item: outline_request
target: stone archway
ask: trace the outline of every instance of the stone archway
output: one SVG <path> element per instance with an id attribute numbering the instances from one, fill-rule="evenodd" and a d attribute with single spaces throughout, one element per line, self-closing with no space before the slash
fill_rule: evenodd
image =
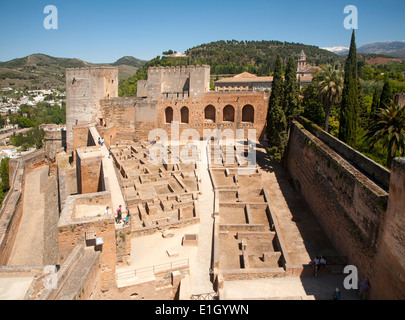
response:
<path id="1" fill-rule="evenodd" d="M 242 110 L 242 122 L 245 122 L 254 123 L 254 107 L 251 105 L 245 105 Z"/>
<path id="2" fill-rule="evenodd" d="M 180 111 L 180 117 L 181 123 L 185 123 L 188 124 L 189 122 L 189 109 L 185 106 L 183 106 Z"/>
<path id="3" fill-rule="evenodd" d="M 232 105 L 228 105 L 224 107 L 223 112 L 223 121 L 234 122 L 235 120 L 235 110 L 233 106 Z"/>
<path id="4" fill-rule="evenodd" d="M 215 123 L 216 119 L 216 110 L 214 106 L 210 105 L 209 105 L 205 107 L 204 112 L 204 121 L 207 122 L 211 122 Z"/>
<path id="5" fill-rule="evenodd" d="M 173 120 L 173 111 L 172 107 L 167 107 L 165 110 L 165 123 L 171 123 Z"/>

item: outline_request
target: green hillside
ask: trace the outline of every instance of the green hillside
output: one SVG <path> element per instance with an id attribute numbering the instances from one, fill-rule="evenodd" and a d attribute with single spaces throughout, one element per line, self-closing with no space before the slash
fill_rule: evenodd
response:
<path id="1" fill-rule="evenodd" d="M 29 56 L 12 60 L 7 62 L 0 62 L 0 88 L 12 86 L 16 88 L 37 89 L 65 88 L 65 72 L 66 68 L 76 68 L 93 66 L 112 65 L 117 67 L 119 71 L 119 80 L 121 81 L 136 73 L 140 66 L 146 62 L 132 57 L 124 57 L 118 60 L 114 63 L 96 64 L 90 63 L 79 59 L 63 58 L 57 58 L 42 54 L 34 54 Z"/>
<path id="2" fill-rule="evenodd" d="M 125 56 L 115 61 L 117 62 L 112 63 L 113 66 L 128 65 L 126 66 L 138 67 L 138 68 L 143 66 L 147 61 L 138 59 L 134 57 L 130 56 Z"/>
<path id="3" fill-rule="evenodd" d="M 307 57 L 307 62 L 313 65 L 317 65 L 329 63 L 338 60 L 344 62 L 344 58 L 326 50 L 313 46 L 296 43 L 292 43 L 276 41 L 240 41 L 233 40 L 229 41 L 219 41 L 197 46 L 186 51 L 187 57 L 173 57 L 159 56 L 146 63 L 135 75 L 120 83 L 119 90 L 120 96 L 131 96 L 136 95 L 136 84 L 137 80 L 147 79 L 147 68 L 153 66 L 168 66 L 199 65 L 206 64 L 211 66 L 211 75 L 236 74 L 241 73 L 246 71 L 260 76 L 269 75 L 273 72 L 276 57 L 278 53 L 284 60 L 290 56 L 297 58 L 303 49 Z"/>

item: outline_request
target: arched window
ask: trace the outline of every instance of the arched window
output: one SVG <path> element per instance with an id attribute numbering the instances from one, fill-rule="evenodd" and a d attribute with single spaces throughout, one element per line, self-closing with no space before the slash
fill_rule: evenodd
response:
<path id="1" fill-rule="evenodd" d="M 245 105 L 242 110 L 242 122 L 248 122 L 253 123 L 254 121 L 254 107 L 250 105 Z"/>
<path id="2" fill-rule="evenodd" d="M 204 120 L 207 122 L 214 122 L 215 124 L 216 116 L 216 111 L 214 106 L 210 105 L 209 105 L 205 107 L 204 114 Z"/>
<path id="3" fill-rule="evenodd" d="M 223 112 L 223 121 L 234 122 L 235 114 L 235 110 L 233 106 L 229 105 L 228 105 L 224 107 Z"/>
<path id="4" fill-rule="evenodd" d="M 189 123 L 189 109 L 185 106 L 183 107 L 182 107 L 180 111 L 180 115 L 181 123 Z"/>
<path id="5" fill-rule="evenodd" d="M 167 107 L 165 110 L 165 122 L 167 123 L 171 123 L 173 120 L 173 109 L 171 107 Z"/>

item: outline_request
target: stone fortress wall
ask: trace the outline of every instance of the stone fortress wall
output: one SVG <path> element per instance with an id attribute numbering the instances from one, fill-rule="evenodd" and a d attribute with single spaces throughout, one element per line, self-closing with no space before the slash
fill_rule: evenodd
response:
<path id="1" fill-rule="evenodd" d="M 73 144 L 73 126 L 80 125 L 92 124 L 97 125 L 108 144 L 113 144 L 117 141 L 132 141 L 136 138 L 148 139 L 150 131 L 157 128 L 164 129 L 170 139 L 171 135 L 170 124 L 174 121 L 179 121 L 179 135 L 186 129 L 196 129 L 202 138 L 204 129 L 230 129 L 234 132 L 238 129 L 244 129 L 247 138 L 247 129 L 256 129 L 256 139 L 263 138 L 267 111 L 268 94 L 257 92 L 221 93 L 209 92 L 210 80 L 210 66 L 159 67 L 151 67 L 148 71 L 148 80 L 138 82 L 138 97 L 118 97 L 116 68 L 99 68 L 67 69 L 67 98 L 69 102 L 67 108 L 67 151 L 71 153 Z"/>
<path id="2" fill-rule="evenodd" d="M 394 162 L 394 170 L 390 172 L 369 159 L 360 155 L 354 156 L 354 150 L 321 130 L 304 119 L 293 124 L 288 147 L 287 167 L 294 180 L 295 185 L 341 255 L 346 256 L 348 263 L 357 267 L 361 281 L 368 278 L 371 287 L 370 299 L 405 299 L 405 285 L 403 276 L 405 268 L 404 253 L 405 243 L 399 234 L 404 230 L 403 206 L 397 206 L 405 198 L 404 169 L 403 160 Z M 401 195 L 402 199 L 397 198 Z"/>
<path id="3" fill-rule="evenodd" d="M 106 163 L 97 156 L 94 160 L 100 170 L 91 171 L 92 167 L 80 166 L 87 153 L 94 153 L 98 135 L 104 136 L 106 146 L 146 138 L 151 129 L 162 128 L 170 134 L 171 121 L 178 121 L 180 134 L 186 129 L 194 128 L 200 133 L 205 129 L 223 129 L 253 128 L 258 130 L 257 140 L 264 135 L 268 96 L 263 93 L 210 93 L 206 84 L 206 67 L 156 68 L 150 70 L 150 78 L 138 86 L 140 97 L 118 98 L 116 68 L 87 68 L 67 70 L 67 144 L 67 155 L 74 150 L 75 167 L 80 165 L 78 182 L 82 187 L 88 177 L 82 174 L 84 169 L 96 182 L 91 190 L 80 189 L 82 194 L 75 194 L 66 190 L 68 175 L 62 168 L 58 168 L 58 176 L 51 165 L 48 178 L 44 173 L 41 177 L 44 192 L 53 194 L 48 200 L 50 206 L 59 199 L 60 220 L 49 224 L 56 226 L 50 241 L 56 242 L 57 253 L 48 248 L 47 264 L 58 258 L 61 285 L 57 292 L 44 292 L 38 296 L 35 286 L 41 285 L 39 280 L 30 288 L 27 298 L 34 299 L 80 298 L 85 299 L 101 296 L 108 297 L 108 289 L 116 289 L 117 281 L 115 274 L 117 262 L 131 251 L 130 233 L 149 232 L 146 218 L 136 231 L 130 227 L 116 228 L 113 214 L 104 215 L 103 208 L 111 203 L 111 191 L 108 177 L 104 176 Z M 335 246 L 349 263 L 358 268 L 361 279 L 368 278 L 371 284 L 370 299 L 404 299 L 405 244 L 402 236 L 405 225 L 403 216 L 405 183 L 405 168 L 403 159 L 395 159 L 391 173 L 368 159 L 358 155 L 345 145 L 302 119 L 293 125 L 288 144 L 287 166 L 295 185 Z M 224 269 L 217 281 L 219 286 L 222 280 L 261 277 L 265 271 L 268 276 L 287 276 L 304 271 L 289 268 L 289 254 L 283 247 L 283 238 L 277 227 L 266 190 L 258 186 L 248 192 L 237 187 L 249 176 L 236 175 L 232 168 L 210 167 L 216 193 L 214 267 Z M 21 169 L 42 164 L 46 155 L 42 152 L 34 156 L 24 166 L 18 167 L 15 161 L 10 162 L 10 172 L 16 172 L 16 183 L 10 193 L 8 203 L 12 208 L 1 215 L 3 237 L 1 258 L 4 265 L 12 248 L 21 213 L 19 204 L 24 173 Z M 158 175 L 163 177 L 165 172 L 137 175 L 137 194 L 126 185 L 126 201 L 131 194 L 137 202 L 135 208 L 153 211 L 151 205 L 136 199 L 140 191 L 149 192 L 149 186 L 160 192 L 165 189 L 153 181 Z M 135 148 L 128 153 L 120 146 L 111 158 L 120 163 L 121 169 L 137 160 Z M 275 245 L 274 251 L 256 250 L 249 236 L 265 236 L 266 241 Z M 227 244 L 237 252 L 242 243 L 242 260 L 235 260 L 235 265 L 226 265 L 229 261 L 220 257 L 227 254 Z M 254 230 L 259 219 L 264 218 L 266 229 Z M 104 238 L 102 247 L 97 248 L 95 242 L 98 237 Z M 171 294 L 179 286 L 172 276 Z M 269 272 L 261 269 L 267 263 L 276 269 Z M 197 70 L 195 76 L 187 75 L 187 70 Z M 226 235 L 239 233 L 237 240 Z M 52 217 L 58 211 L 56 206 L 52 206 Z M 175 179 L 181 185 L 185 182 L 176 175 Z M 127 179 L 132 169 L 123 171 Z M 257 180 L 255 171 L 250 179 Z M 155 283 L 151 289 L 157 292 Z M 2 220 L 11 217 L 9 222 Z M 242 227 L 248 230 L 235 230 Z"/>

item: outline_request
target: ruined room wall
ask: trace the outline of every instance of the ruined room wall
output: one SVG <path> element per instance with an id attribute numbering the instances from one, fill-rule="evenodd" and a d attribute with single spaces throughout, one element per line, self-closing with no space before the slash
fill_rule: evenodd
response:
<path id="1" fill-rule="evenodd" d="M 288 148 L 287 165 L 297 187 L 312 211 L 318 219 L 334 245 L 340 253 L 348 258 L 348 263 L 356 266 L 361 276 L 370 278 L 376 272 L 375 259 L 378 249 L 378 245 L 388 202 L 388 193 L 364 175 L 325 144 L 305 129 L 300 124 L 295 122 L 292 127 Z"/>
<path id="2" fill-rule="evenodd" d="M 89 125 L 79 125 L 73 127 L 72 132 L 73 139 L 72 143 L 73 145 L 73 149 L 71 150 L 76 150 L 77 148 L 86 147 L 90 145 L 89 137 L 90 133 L 89 132 L 90 128 Z M 73 152 L 73 161 L 76 161 L 76 152 Z"/>
<path id="3" fill-rule="evenodd" d="M 116 230 L 116 236 L 115 234 L 117 246 L 117 262 L 120 263 L 129 263 L 130 261 L 131 247 L 131 227 L 129 226 L 127 227 L 123 227 Z"/>
<path id="4" fill-rule="evenodd" d="M 85 233 L 88 231 L 92 231 L 96 233 L 97 237 L 103 237 L 104 242 L 100 258 L 100 287 L 103 291 L 116 285 L 115 278 L 116 256 L 115 233 L 115 221 L 113 215 L 106 217 L 102 216 L 98 218 L 90 219 L 77 219 L 66 222 L 59 223 L 58 230 L 59 258 L 59 263 L 62 263 L 66 259 L 76 246 L 76 245 L 84 243 Z"/>
<path id="5" fill-rule="evenodd" d="M 64 143 L 63 138 L 65 131 L 63 130 L 57 131 L 45 130 L 44 144 L 44 148 L 46 155 L 49 159 L 54 160 L 56 159 L 56 153 L 64 148 Z"/>
<path id="6" fill-rule="evenodd" d="M 100 146 L 93 147 L 79 148 L 75 150 L 76 156 L 77 179 L 78 187 L 78 192 L 82 194 L 99 192 L 100 178 L 103 178 L 102 171 L 102 155 L 100 151 Z"/>

